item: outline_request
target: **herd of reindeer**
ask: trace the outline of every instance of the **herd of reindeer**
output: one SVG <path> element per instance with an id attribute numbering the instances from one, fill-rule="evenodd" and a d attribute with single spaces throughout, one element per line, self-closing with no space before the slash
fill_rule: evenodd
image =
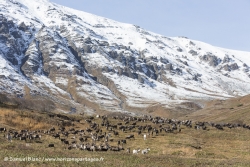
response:
<path id="1" fill-rule="evenodd" d="M 128 153 L 138 154 L 140 151 L 143 155 L 149 152 L 150 148 L 142 149 L 134 149 L 130 152 L 130 148 L 123 149 L 127 142 L 132 142 L 137 137 L 146 140 L 151 137 L 156 137 L 162 133 L 181 133 L 184 125 L 188 128 L 193 128 L 197 130 L 208 130 L 208 127 L 213 127 L 219 130 L 224 130 L 225 127 L 230 128 L 242 127 L 250 130 L 250 125 L 242 124 L 233 124 L 229 123 L 223 124 L 219 124 L 208 122 L 193 122 L 190 120 L 178 120 L 159 117 L 155 117 L 144 115 L 142 117 L 124 116 L 108 116 L 106 115 L 102 116 L 98 115 L 95 117 L 91 116 L 87 118 L 83 121 L 87 126 L 83 129 L 74 125 L 74 120 L 70 120 L 72 121 L 70 126 L 59 125 L 57 129 L 53 127 L 47 130 L 38 130 L 32 131 L 25 129 L 19 131 L 11 129 L 7 129 L 4 127 L 0 127 L 0 132 L 4 133 L 4 137 L 10 142 L 17 140 L 22 140 L 26 142 L 31 142 L 32 140 L 38 143 L 42 143 L 44 136 L 48 135 L 56 139 L 60 140 L 65 149 L 71 150 L 76 149 L 91 151 L 120 151 L 124 150 Z M 45 147 L 57 147 L 55 143 L 50 143 Z M 114 141 L 114 136 L 120 138 L 115 140 Z M 98 119 L 100 123 L 96 123 Z M 117 122 L 112 124 L 111 122 Z M 123 133 L 126 135 L 121 135 Z M 117 121 L 110 121 L 115 120 Z"/>

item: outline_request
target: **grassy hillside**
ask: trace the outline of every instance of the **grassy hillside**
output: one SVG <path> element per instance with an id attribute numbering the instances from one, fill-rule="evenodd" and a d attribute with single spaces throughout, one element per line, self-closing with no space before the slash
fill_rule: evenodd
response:
<path id="1" fill-rule="evenodd" d="M 68 150 L 66 146 L 58 139 L 51 136 L 54 134 L 45 134 L 41 133 L 42 137 L 41 140 L 33 140 L 21 141 L 15 138 L 10 143 L 4 136 L 7 132 L 0 132 L 0 166 L 90 166 L 203 166 L 249 166 L 250 160 L 250 147 L 249 142 L 250 134 L 250 130 L 240 127 L 230 129 L 225 126 L 223 131 L 208 125 L 206 130 L 199 129 L 199 130 L 194 129 L 195 122 L 191 128 L 181 125 L 181 132 L 175 131 L 171 133 L 162 132 L 157 135 L 149 136 L 145 141 L 142 135 L 146 133 L 144 130 L 141 135 L 137 134 L 137 127 L 141 125 L 151 125 L 159 130 L 161 124 L 154 124 L 150 121 L 145 122 L 136 122 L 136 128 L 131 131 L 127 131 L 123 132 L 118 130 L 120 136 L 110 135 L 114 142 L 109 142 L 110 145 L 117 146 L 117 140 L 124 139 L 127 135 L 134 134 L 136 139 L 127 139 L 127 144 L 124 145 L 125 150 L 117 152 L 110 151 L 104 152 L 93 152 L 76 149 Z M 66 131 L 71 128 L 78 129 L 85 129 L 91 126 L 84 120 L 88 118 L 81 115 L 66 115 L 71 121 L 66 120 L 59 115 L 40 112 L 1 108 L 0 111 L 0 127 L 6 127 L 8 131 L 10 129 L 18 131 L 22 129 L 26 129 L 30 131 L 39 130 L 47 130 L 52 127 L 55 127 L 57 133 L 60 124 L 65 123 Z M 14 157 L 23 158 L 28 156 L 30 157 L 61 158 L 103 158 L 103 161 L 93 162 L 46 162 L 17 162 L 3 161 L 5 157 Z M 126 148 L 137 149 L 143 149 L 150 148 L 149 153 L 144 155 L 141 154 L 135 155 L 131 153 L 126 153 Z M 227 107 L 238 109 L 246 107 L 248 100 L 243 98 Z M 122 121 L 109 117 L 108 119 L 112 125 L 119 123 L 126 124 Z M 233 116 L 228 114 L 228 118 L 224 117 L 217 120 L 222 121 L 230 121 Z M 95 118 L 91 121 L 101 125 L 101 118 Z M 55 144 L 55 148 L 50 148 L 47 146 L 51 143 Z M 196 119 L 200 118 L 205 120 L 205 117 L 194 115 Z M 101 126 L 103 132 L 110 132 L 106 128 Z M 73 134 L 69 134 L 68 140 L 72 141 Z M 245 118 L 241 120 L 246 123 L 249 118 Z M 100 144 L 104 141 L 98 141 L 97 144 Z M 211 106 L 216 105 L 212 101 Z M 211 116 L 209 119 L 217 118 Z M 236 105 L 243 103 L 243 106 Z M 168 126 L 166 123 L 161 126 Z M 92 142 L 89 138 L 87 142 Z M 229 109 L 230 112 L 235 109 Z"/>
<path id="2" fill-rule="evenodd" d="M 227 123 L 225 122 L 236 123 L 246 123 L 244 124 L 250 123 L 250 95 L 247 95 L 247 96 L 229 99 L 227 100 L 216 100 L 208 102 L 203 109 L 197 111 L 187 115 L 185 117 L 181 117 L 183 120 L 183 118 L 202 121 L 222 122 Z"/>

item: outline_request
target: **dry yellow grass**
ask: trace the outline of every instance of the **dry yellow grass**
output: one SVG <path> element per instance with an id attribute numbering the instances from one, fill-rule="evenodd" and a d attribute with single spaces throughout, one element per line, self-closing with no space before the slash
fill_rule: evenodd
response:
<path id="1" fill-rule="evenodd" d="M 2 108 L 0 112 L 0 123 L 3 124 L 20 129 L 26 129 L 30 130 L 45 129 L 51 127 L 51 125 L 48 125 L 46 122 L 40 121 L 37 119 L 35 119 L 35 114 L 31 114 L 27 112 L 14 110 L 8 109 L 4 109 Z"/>
<path id="2" fill-rule="evenodd" d="M 227 100 L 215 100 L 207 102 L 205 107 L 202 109 L 182 117 L 180 118 L 183 119 L 189 119 L 203 121 L 220 122 L 241 123 L 250 123 L 250 95 L 247 95 L 247 96 L 229 99 Z"/>
<path id="3" fill-rule="evenodd" d="M 70 162 L 45 162 L 41 163 L 37 162 L 27 162 L 23 163 L 17 162 L 1 162 L 0 166 L 86 166 L 117 166 L 118 163 L 121 166 L 167 166 L 194 166 L 248 166 L 250 163 L 250 144 L 249 146 L 250 130 L 240 128 L 230 129 L 226 128 L 222 131 L 212 127 L 207 130 L 196 130 L 193 128 L 188 128 L 182 125 L 182 131 L 179 133 L 161 133 L 157 136 L 151 136 L 144 140 L 142 135 L 137 135 L 137 130 L 133 130 L 130 132 L 123 133 L 119 131 L 119 136 L 112 136 L 115 142 L 110 142 L 111 145 L 117 146 L 117 141 L 130 134 L 134 134 L 136 139 L 127 140 L 127 144 L 123 147 L 134 149 L 140 148 L 141 149 L 150 148 L 149 154 L 145 155 L 136 155 L 126 154 L 124 151 L 120 152 L 92 152 L 76 150 L 67 150 L 60 140 L 54 138 L 50 135 L 43 135 L 42 139 L 42 143 L 37 143 L 29 140 L 27 146 L 24 141 L 14 140 L 12 143 L 8 142 L 0 135 L 0 162 L 5 156 L 22 157 L 26 156 L 41 157 L 103 157 L 105 162 L 93 162 L 95 163 L 87 162 L 82 163 Z M 12 128 L 17 130 L 26 129 L 34 130 L 39 129 L 48 129 L 53 126 L 58 129 L 57 123 L 61 121 L 56 118 L 50 118 L 47 114 L 36 112 L 5 109 L 1 108 L 0 111 L 0 127 Z M 65 128 L 67 129 L 74 127 L 76 129 L 84 129 L 90 126 L 83 120 L 87 119 L 78 115 L 69 115 L 67 116 L 73 119 L 81 119 L 81 122 L 74 122 L 74 126 L 69 126 Z M 150 124 L 155 127 L 159 128 L 159 126 L 148 121 L 146 122 L 137 122 L 137 125 L 143 125 Z M 116 124 L 119 122 L 125 123 L 119 120 L 109 118 L 111 124 Z M 47 147 L 49 143 L 55 143 L 55 148 L 49 148 Z M 95 118 L 94 122 L 101 124 L 101 119 Z M 102 131 L 106 131 L 106 127 L 102 127 Z M 69 134 L 69 140 L 73 135 L 74 134 Z"/>

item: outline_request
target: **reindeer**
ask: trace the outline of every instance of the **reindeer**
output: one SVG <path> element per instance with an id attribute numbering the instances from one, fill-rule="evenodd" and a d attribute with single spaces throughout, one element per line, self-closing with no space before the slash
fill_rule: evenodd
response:
<path id="1" fill-rule="evenodd" d="M 10 133 L 9 132 L 6 136 L 7 140 L 10 142 L 12 142 L 12 137 Z"/>
<path id="2" fill-rule="evenodd" d="M 58 138 L 60 139 L 60 134 L 58 133 L 54 134 L 53 136 L 55 139 Z"/>
<path id="3" fill-rule="evenodd" d="M 140 151 L 140 149 L 134 149 L 133 152 L 133 154 L 138 154 Z"/>
<path id="4" fill-rule="evenodd" d="M 128 139 L 134 138 L 134 135 L 130 135 L 125 138 Z"/>
<path id="5" fill-rule="evenodd" d="M 120 134 L 116 131 L 113 131 L 113 134 L 117 136 Z"/>
<path id="6" fill-rule="evenodd" d="M 4 127 L 5 128 L 0 128 L 0 132 L 6 132 L 6 128 Z"/>
<path id="7" fill-rule="evenodd" d="M 54 133 L 55 132 L 55 128 L 53 127 L 47 131 L 50 133 Z"/>
<path id="8" fill-rule="evenodd" d="M 96 151 L 96 148 L 98 148 L 94 145 L 93 144 L 90 148 L 91 151 Z"/>
<path id="9" fill-rule="evenodd" d="M 148 148 L 141 151 L 142 154 L 147 154 L 150 149 Z"/>

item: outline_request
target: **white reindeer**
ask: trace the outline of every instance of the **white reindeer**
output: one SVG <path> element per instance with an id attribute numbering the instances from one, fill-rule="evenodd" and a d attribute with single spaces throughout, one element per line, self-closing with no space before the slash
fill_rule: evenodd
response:
<path id="1" fill-rule="evenodd" d="M 139 151 L 140 153 L 140 149 L 136 150 L 135 148 L 133 151 L 133 154 L 138 154 Z"/>
<path id="2" fill-rule="evenodd" d="M 150 149 L 148 148 L 141 151 L 142 154 L 147 154 Z"/>
<path id="3" fill-rule="evenodd" d="M 84 150 L 84 145 L 82 143 L 79 148 L 80 150 Z"/>
<path id="4" fill-rule="evenodd" d="M 77 146 L 74 142 L 74 144 L 72 144 L 72 148 L 76 148 L 77 150 Z"/>

